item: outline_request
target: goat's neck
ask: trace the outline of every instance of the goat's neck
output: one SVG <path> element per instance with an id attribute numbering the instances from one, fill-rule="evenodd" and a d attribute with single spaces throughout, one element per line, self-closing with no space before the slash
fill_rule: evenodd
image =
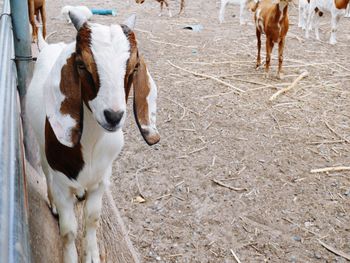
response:
<path id="1" fill-rule="evenodd" d="M 279 12 L 285 14 L 287 12 L 288 6 L 288 2 L 284 1 L 281 1 L 281 2 L 277 4 Z"/>
<path id="2" fill-rule="evenodd" d="M 277 2 L 275 9 L 276 14 L 275 17 L 275 21 L 279 23 L 280 22 L 281 22 L 283 18 L 287 15 L 288 6 L 288 2 L 282 1 L 278 3 Z"/>

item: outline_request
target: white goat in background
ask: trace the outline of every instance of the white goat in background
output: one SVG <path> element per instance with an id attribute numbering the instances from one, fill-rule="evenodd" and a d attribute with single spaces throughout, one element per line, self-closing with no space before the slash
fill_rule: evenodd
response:
<path id="1" fill-rule="evenodd" d="M 331 34 L 330 38 L 329 43 L 333 45 L 337 43 L 336 38 L 336 33 L 338 28 L 338 24 L 341 17 L 344 17 L 349 0 L 311 0 L 309 6 L 305 33 L 305 37 L 309 39 L 309 31 L 312 25 L 315 29 L 315 35 L 317 40 L 320 40 L 319 33 L 319 20 L 321 16 L 322 16 L 324 12 L 329 12 L 331 15 Z"/>
<path id="2" fill-rule="evenodd" d="M 224 22 L 225 12 L 226 5 L 229 3 L 232 4 L 241 6 L 240 7 L 240 24 L 243 25 L 247 23 L 248 22 L 249 6 L 250 2 L 254 1 L 252 0 L 221 0 L 221 5 L 219 13 L 219 22 L 222 23 Z"/>

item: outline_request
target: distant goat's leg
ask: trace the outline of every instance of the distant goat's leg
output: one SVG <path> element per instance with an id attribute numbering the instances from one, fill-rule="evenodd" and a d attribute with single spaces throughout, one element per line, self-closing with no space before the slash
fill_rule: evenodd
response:
<path id="1" fill-rule="evenodd" d="M 320 40 L 319 33 L 319 20 L 320 22 L 319 16 L 319 12 L 316 12 L 313 21 L 312 25 L 313 24 L 315 32 L 315 38 L 318 40 Z"/>
<path id="2" fill-rule="evenodd" d="M 271 39 L 267 37 L 266 40 L 266 57 L 265 74 L 265 78 L 268 78 L 269 76 L 269 70 L 271 58 L 272 48 L 273 50 L 274 43 Z"/>
<path id="3" fill-rule="evenodd" d="M 84 234 L 84 256 L 83 263 L 92 263 L 90 262 L 99 263 L 100 259 L 99 251 L 96 234 L 96 230 L 98 226 L 98 222 L 101 214 L 102 204 L 102 199 L 106 186 L 105 182 L 101 182 L 96 189 L 90 190 L 87 193 L 84 210 L 85 225 Z M 111 169 L 109 169 L 107 173 L 111 173 Z M 105 176 L 109 178 L 109 175 Z"/>
<path id="4" fill-rule="evenodd" d="M 162 0 L 158 1 L 160 2 L 160 11 L 159 16 L 162 16 L 163 11 L 163 7 L 164 1 Z"/>
<path id="5" fill-rule="evenodd" d="M 282 38 L 279 43 L 278 50 L 278 57 L 279 63 L 278 67 L 277 78 L 280 79 L 283 77 L 282 70 L 283 56 L 283 52 L 285 44 L 285 38 Z"/>
<path id="6" fill-rule="evenodd" d="M 221 5 L 219 13 L 219 22 L 222 23 L 224 22 L 225 11 L 226 3 L 227 5 L 227 0 L 221 0 Z"/>
<path id="7" fill-rule="evenodd" d="M 336 15 L 337 14 L 332 14 L 331 23 L 331 35 L 329 43 L 333 45 L 337 43 L 336 39 L 336 35 L 338 23 L 340 19 L 340 16 Z"/>
<path id="8" fill-rule="evenodd" d="M 45 0 L 44 2 L 40 10 L 41 10 L 42 26 L 43 30 L 42 34 L 43 32 L 43 37 L 45 40 L 46 36 L 46 9 Z"/>
<path id="9" fill-rule="evenodd" d="M 185 6 L 184 1 L 186 0 L 181 0 L 180 11 L 179 10 L 179 15 L 183 12 L 184 8 L 184 4 Z"/>
<path id="10" fill-rule="evenodd" d="M 246 3 L 243 3 L 243 1 L 240 5 L 240 25 L 242 25 L 246 24 L 245 11 L 245 9 Z"/>
<path id="11" fill-rule="evenodd" d="M 261 51 L 261 32 L 257 29 L 256 28 L 257 44 L 258 51 L 257 58 L 256 69 L 258 69 L 260 67 L 261 63 L 261 53 L 260 55 Z"/>
<path id="12" fill-rule="evenodd" d="M 169 7 L 169 5 L 167 1 L 168 0 L 164 0 L 164 2 L 168 11 L 169 18 L 170 17 L 172 17 L 172 15 L 171 11 Z"/>
<path id="13" fill-rule="evenodd" d="M 35 19 L 35 10 L 34 1 L 35 0 L 27 2 L 29 3 L 28 10 L 29 8 L 29 17 L 30 23 L 32 27 L 32 42 L 34 43 L 37 39 L 37 32 L 38 30 L 36 26 Z"/>

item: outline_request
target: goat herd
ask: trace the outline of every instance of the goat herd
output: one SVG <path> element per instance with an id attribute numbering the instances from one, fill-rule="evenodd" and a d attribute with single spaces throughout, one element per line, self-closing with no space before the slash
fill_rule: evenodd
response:
<path id="1" fill-rule="evenodd" d="M 33 41 L 37 41 L 41 50 L 38 56 L 32 81 L 28 89 L 26 106 L 30 121 L 40 146 L 41 163 L 47 182 L 49 203 L 53 213 L 59 216 L 60 233 L 63 239 L 64 250 L 63 257 L 65 262 L 79 262 L 75 244 L 78 226 L 74 213 L 74 204 L 77 199 L 86 199 L 84 213 L 85 224 L 83 248 L 83 262 L 100 262 L 99 250 L 96 235 L 97 223 L 100 217 L 102 204 L 102 197 L 112 172 L 112 163 L 121 151 L 124 143 L 122 128 L 126 118 L 126 103 L 132 85 L 134 92 L 134 110 L 136 122 L 143 137 L 149 145 L 156 144 L 160 138 L 156 125 L 156 108 L 157 88 L 138 49 L 135 35 L 133 31 L 135 24 L 135 16 L 131 16 L 121 25 L 108 26 L 87 22 L 92 15 L 87 7 L 64 7 L 61 13 L 73 24 L 77 31 L 76 41 L 69 44 L 60 43 L 50 44 L 45 42 L 46 29 L 45 0 L 28 0 L 30 22 L 32 26 Z M 268 74 L 273 46 L 278 43 L 278 78 L 281 73 L 285 40 L 289 25 L 288 16 L 288 7 L 290 0 L 280 0 L 276 2 L 271 0 L 221 0 L 221 8 L 219 14 L 220 23 L 224 20 L 225 7 L 228 2 L 240 4 L 240 24 L 246 23 L 245 15 L 250 10 L 254 12 L 258 50 L 256 67 L 260 66 L 261 35 L 266 34 L 266 57 L 265 72 Z M 326 11 L 331 12 L 332 28 L 330 43 L 336 44 L 337 24 L 340 18 L 345 15 L 349 0 L 299 0 L 299 26 L 303 28 L 307 38 L 310 29 L 314 27 L 318 39 L 319 18 Z M 42 34 L 38 31 L 34 17 L 40 14 L 43 26 Z M 164 4 L 169 9 L 167 0 L 158 0 L 162 9 Z M 180 14 L 184 8 L 184 0 L 181 0 Z M 134 0 L 142 4 L 145 0 Z"/>

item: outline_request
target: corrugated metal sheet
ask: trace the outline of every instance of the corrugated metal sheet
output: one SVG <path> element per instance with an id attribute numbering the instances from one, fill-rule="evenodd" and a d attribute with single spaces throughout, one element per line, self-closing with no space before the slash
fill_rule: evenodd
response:
<path id="1" fill-rule="evenodd" d="M 18 263 L 31 262 L 28 229 L 28 208 L 24 169 L 24 158 L 21 129 L 20 106 L 17 89 L 17 81 L 16 66 L 13 60 L 14 56 L 14 49 L 12 27 L 10 13 L 10 0 L 0 1 L 4 4 L 1 12 L 0 29 L 0 262 L 9 263 Z"/>

